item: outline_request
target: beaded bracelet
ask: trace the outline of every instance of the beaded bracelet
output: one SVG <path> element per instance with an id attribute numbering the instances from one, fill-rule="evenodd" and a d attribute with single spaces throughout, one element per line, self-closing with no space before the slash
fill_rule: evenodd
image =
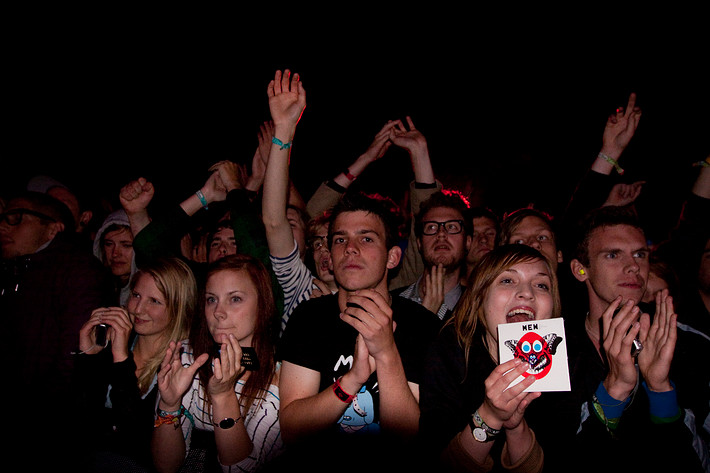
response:
<path id="1" fill-rule="evenodd" d="M 617 161 L 609 156 L 601 152 L 598 155 L 598 156 L 614 166 L 619 175 L 623 175 L 624 174 L 624 170 L 620 167 Z"/>

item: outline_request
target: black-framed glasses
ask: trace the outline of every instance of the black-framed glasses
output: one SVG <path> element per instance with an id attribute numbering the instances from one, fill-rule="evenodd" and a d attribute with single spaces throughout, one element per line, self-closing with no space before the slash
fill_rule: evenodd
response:
<path id="1" fill-rule="evenodd" d="M 55 222 L 57 220 L 43 213 L 28 209 L 22 208 L 17 208 L 8 211 L 4 213 L 0 214 L 0 222 L 4 221 L 8 223 L 8 225 L 13 226 L 19 225 L 22 221 L 24 214 L 35 216 L 43 220 L 46 220 L 51 222 Z"/>
<path id="2" fill-rule="evenodd" d="M 460 233 L 463 229 L 463 220 L 449 220 L 444 222 L 430 221 L 426 221 L 422 222 L 422 231 L 424 235 L 437 235 L 442 226 L 447 234 L 456 234 Z"/>

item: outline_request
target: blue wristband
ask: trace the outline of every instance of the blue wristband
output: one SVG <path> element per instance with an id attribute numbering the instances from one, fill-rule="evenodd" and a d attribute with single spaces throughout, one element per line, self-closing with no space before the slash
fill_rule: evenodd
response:
<path id="1" fill-rule="evenodd" d="M 649 410 L 652 418 L 659 419 L 676 419 L 679 413 L 679 407 L 674 383 L 670 382 L 673 387 L 672 391 L 662 392 L 656 392 L 649 389 L 645 381 L 641 382 L 647 394 L 649 401 Z"/>
<path id="2" fill-rule="evenodd" d="M 280 146 L 280 150 L 287 149 L 291 147 L 292 143 L 292 141 L 289 142 L 284 144 L 283 142 L 274 136 L 273 138 L 272 136 L 272 143 L 273 143 Z"/>
<path id="3" fill-rule="evenodd" d="M 208 210 L 208 204 L 205 197 L 201 191 L 202 190 L 199 190 L 195 193 L 202 205 L 205 210 Z"/>
<path id="4" fill-rule="evenodd" d="M 616 419 L 620 418 L 624 410 L 630 401 L 630 398 L 620 401 L 610 396 L 607 391 L 602 382 L 601 381 L 595 393 L 596 399 L 598 400 L 598 404 L 602 407 L 604 414 L 607 419 Z"/>

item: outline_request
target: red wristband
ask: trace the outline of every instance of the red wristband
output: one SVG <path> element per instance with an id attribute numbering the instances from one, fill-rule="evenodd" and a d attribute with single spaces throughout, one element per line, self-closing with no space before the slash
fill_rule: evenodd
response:
<path id="1" fill-rule="evenodd" d="M 350 173 L 349 169 L 346 168 L 343 172 L 343 173 L 348 180 L 352 182 L 353 181 L 358 177 Z"/>
<path id="2" fill-rule="evenodd" d="M 345 392 L 340 385 L 340 380 L 342 376 L 336 380 L 333 386 L 333 390 L 336 396 L 339 399 L 345 403 L 350 404 L 356 397 L 356 395 L 351 395 Z"/>

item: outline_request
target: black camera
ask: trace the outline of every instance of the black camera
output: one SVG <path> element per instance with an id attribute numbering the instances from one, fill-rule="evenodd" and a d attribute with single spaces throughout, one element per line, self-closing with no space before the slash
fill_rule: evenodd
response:
<path id="1" fill-rule="evenodd" d="M 96 325 L 95 332 L 96 342 L 94 343 L 98 346 L 102 346 L 105 347 L 107 344 L 107 332 L 109 325 L 104 323 Z"/>

